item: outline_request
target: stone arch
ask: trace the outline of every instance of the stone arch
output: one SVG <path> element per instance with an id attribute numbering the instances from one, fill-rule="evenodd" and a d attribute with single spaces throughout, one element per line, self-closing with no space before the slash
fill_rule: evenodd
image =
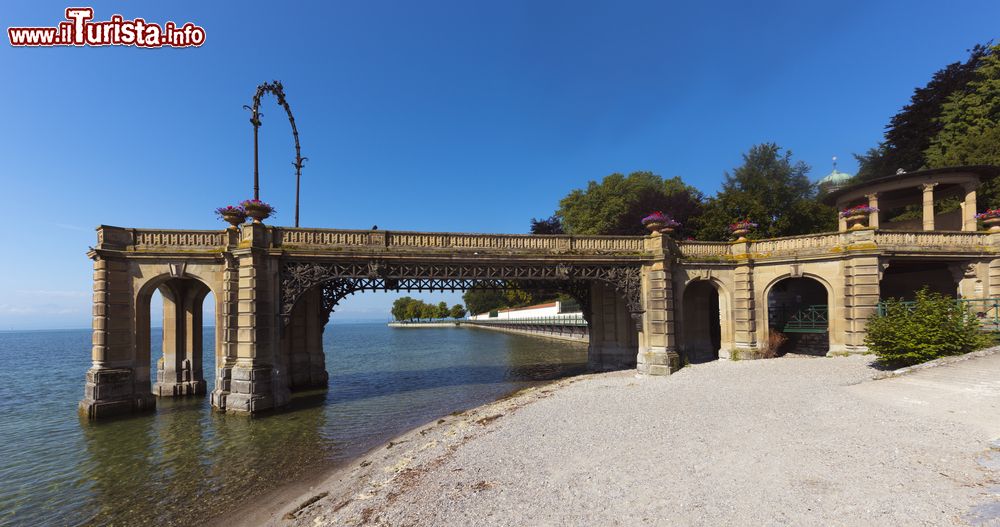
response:
<path id="1" fill-rule="evenodd" d="M 839 342 L 839 338 L 835 338 L 835 328 L 832 322 L 839 308 L 838 301 L 831 283 L 820 274 L 809 272 L 783 273 L 771 279 L 762 290 L 762 300 L 759 305 L 757 318 L 761 323 L 758 329 L 758 341 L 762 347 L 767 346 L 772 328 L 779 324 L 783 324 L 781 330 L 790 340 L 777 352 L 781 353 L 794 350 L 802 353 L 827 355 L 832 345 Z M 804 286 L 800 291 L 809 296 L 798 301 L 786 302 L 781 305 L 776 305 L 773 296 L 776 287 L 789 280 L 806 280 L 798 283 Z M 819 286 L 809 292 L 808 280 Z M 825 305 L 825 313 L 820 310 L 819 305 Z M 822 324 L 824 331 L 818 331 Z M 820 290 L 823 298 L 818 298 Z M 792 325 L 798 326 L 789 330 Z"/>
<path id="2" fill-rule="evenodd" d="M 329 375 L 326 369 L 323 338 L 332 306 L 327 306 L 324 296 L 323 284 L 317 284 L 304 292 L 296 300 L 287 321 L 279 331 L 278 352 L 275 358 L 278 367 L 275 372 L 291 391 L 315 388 L 327 388 Z"/>
<path id="3" fill-rule="evenodd" d="M 135 289 L 133 301 L 135 331 L 133 368 L 137 387 L 158 396 L 203 395 L 207 392 L 202 357 L 203 303 L 208 294 L 212 292 L 215 306 L 216 365 L 220 364 L 220 355 L 222 299 L 219 293 L 212 288 L 210 281 L 194 273 L 160 273 L 141 281 Z M 163 355 L 158 362 L 155 373 L 151 369 L 151 299 L 158 290 L 163 298 Z"/>
<path id="4" fill-rule="evenodd" d="M 725 284 L 719 279 L 713 276 L 706 277 L 696 276 L 681 284 L 677 297 L 680 307 L 677 311 L 678 344 L 682 354 L 691 346 L 692 332 L 705 330 L 703 322 L 714 322 L 710 318 L 714 312 L 718 335 L 712 335 L 712 359 L 723 358 L 729 358 L 733 337 L 732 296 Z M 690 288 L 709 287 L 715 292 L 715 298 L 710 300 L 712 313 L 707 312 L 699 314 L 692 313 L 689 296 Z M 703 362 L 703 360 L 693 360 L 689 355 L 687 359 L 692 362 Z M 706 328 L 713 332 L 712 328 Z"/>

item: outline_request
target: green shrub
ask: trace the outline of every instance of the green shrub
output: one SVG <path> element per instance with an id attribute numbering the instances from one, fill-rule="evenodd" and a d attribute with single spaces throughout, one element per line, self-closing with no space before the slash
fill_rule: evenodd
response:
<path id="1" fill-rule="evenodd" d="M 877 355 L 880 364 L 891 367 L 900 367 L 920 363 L 941 357 L 966 353 L 990 345 L 992 339 L 980 331 L 978 319 L 968 310 L 952 298 L 925 289 L 917 291 L 915 303 L 906 303 L 893 299 L 885 302 L 884 313 L 875 315 L 868 320 L 865 342 L 869 349 Z"/>

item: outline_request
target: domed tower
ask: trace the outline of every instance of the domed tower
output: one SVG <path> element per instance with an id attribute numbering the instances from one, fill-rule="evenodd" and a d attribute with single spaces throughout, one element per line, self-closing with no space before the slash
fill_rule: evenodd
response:
<path id="1" fill-rule="evenodd" d="M 821 192 L 824 193 L 835 191 L 848 185 L 853 177 L 851 174 L 838 171 L 837 168 L 837 158 L 833 157 L 833 171 L 821 179 L 818 183 Z"/>

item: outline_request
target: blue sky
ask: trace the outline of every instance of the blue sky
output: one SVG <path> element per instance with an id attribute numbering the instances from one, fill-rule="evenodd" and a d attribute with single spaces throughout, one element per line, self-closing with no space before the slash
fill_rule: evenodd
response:
<path id="1" fill-rule="evenodd" d="M 939 67 L 965 57 L 967 48 L 999 36 L 1000 2 L 714 2 L 696 6 L 665 2 L 428 1 L 416 2 L 93 2 L 96 20 L 108 20 L 113 13 L 154 22 L 194 22 L 207 30 L 206 45 L 191 49 L 81 48 L 25 49 L 1 44 L 0 194 L 4 199 L 4 253 L 0 261 L 0 329 L 88 327 L 92 266 L 83 253 L 95 242 L 95 225 L 201 229 L 222 227 L 211 210 L 252 195 L 251 128 L 243 106 L 262 80 L 283 80 L 298 124 L 307 164 L 303 173 L 302 225 L 320 227 L 526 233 L 530 218 L 550 215 L 566 192 L 613 172 L 650 170 L 665 176 L 678 175 L 710 195 L 751 144 L 773 140 L 813 167 L 814 180 L 830 171 L 830 156 L 839 156 L 841 170 L 854 171 L 852 156 L 878 142 L 886 122 Z M 261 129 L 262 198 L 279 207 L 276 223 L 291 224 L 294 199 L 291 134 L 280 109 L 268 99 Z M 61 20 L 66 3 L 33 1 L 4 4 L 2 26 L 54 26 Z M 348 298 L 335 317 L 384 319 L 395 293 Z"/>

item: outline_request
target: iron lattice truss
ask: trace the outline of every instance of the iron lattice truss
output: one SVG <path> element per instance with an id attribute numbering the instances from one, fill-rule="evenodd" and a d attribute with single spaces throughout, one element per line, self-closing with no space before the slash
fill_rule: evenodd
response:
<path id="1" fill-rule="evenodd" d="M 643 312 L 641 300 L 641 264 L 563 264 L 457 263 L 414 263 L 368 260 L 364 261 L 320 263 L 314 262 L 284 262 L 281 271 L 281 317 L 287 324 L 295 304 L 304 293 L 317 286 L 322 286 L 324 312 L 327 317 L 340 300 L 359 291 L 371 290 L 444 291 L 465 290 L 474 286 L 496 289 L 522 288 L 558 291 L 571 295 L 579 302 L 589 317 L 590 297 L 590 282 L 597 281 L 609 284 L 623 297 L 632 316 L 638 320 Z"/>

